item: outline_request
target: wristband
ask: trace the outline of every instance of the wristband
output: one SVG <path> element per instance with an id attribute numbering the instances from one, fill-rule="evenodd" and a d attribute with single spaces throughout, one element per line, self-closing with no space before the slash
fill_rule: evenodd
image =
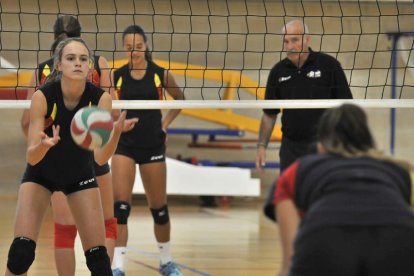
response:
<path id="1" fill-rule="evenodd" d="M 266 149 L 267 147 L 267 143 L 262 142 L 258 142 L 257 144 L 257 148 L 262 147 Z"/>

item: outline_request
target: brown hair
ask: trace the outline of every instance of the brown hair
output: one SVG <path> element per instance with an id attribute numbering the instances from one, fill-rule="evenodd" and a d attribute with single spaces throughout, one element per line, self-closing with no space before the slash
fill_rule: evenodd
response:
<path id="1" fill-rule="evenodd" d="M 72 42 L 78 42 L 84 45 L 88 51 L 89 54 L 90 64 L 94 64 L 93 56 L 90 49 L 89 48 L 85 42 L 81 38 L 77 37 L 72 37 L 74 38 L 67 38 L 63 40 L 57 45 L 53 55 L 53 70 L 51 74 L 47 78 L 46 82 L 51 82 L 59 80 L 61 77 L 61 73 L 57 68 L 58 63 L 61 61 L 63 53 L 63 49 L 69 44 Z"/>
<path id="2" fill-rule="evenodd" d="M 325 111 L 320 120 L 318 128 L 318 142 L 322 144 L 326 152 L 339 154 L 348 157 L 358 157 L 365 156 L 381 160 L 392 162 L 402 167 L 407 170 L 411 170 L 412 166 L 406 161 L 397 159 L 387 156 L 382 152 L 377 150 L 374 139 L 369 128 L 366 113 L 358 106 L 351 104 L 344 104 L 338 107 L 329 109 Z"/>
<path id="3" fill-rule="evenodd" d="M 51 47 L 52 56 L 56 49 L 57 45 L 63 40 L 67 38 L 74 37 L 80 37 L 81 33 L 81 26 L 77 18 L 71 15 L 60 15 L 56 20 L 53 28 L 54 32 L 54 36 L 55 40 Z"/>

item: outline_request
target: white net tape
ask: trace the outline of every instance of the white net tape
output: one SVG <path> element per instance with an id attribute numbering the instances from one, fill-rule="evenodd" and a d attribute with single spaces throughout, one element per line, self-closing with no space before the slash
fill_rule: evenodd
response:
<path id="1" fill-rule="evenodd" d="M 225 109 L 229 108 L 234 109 L 249 109 L 260 108 L 264 109 L 281 108 L 289 109 L 298 108 L 306 109 L 315 108 L 328 108 L 338 106 L 344 103 L 352 103 L 360 106 L 364 108 L 414 108 L 414 99 L 406 99 L 402 100 L 398 99 L 357 99 L 353 100 L 241 100 L 186 100 L 164 101 L 138 101 L 140 100 L 127 101 L 121 100 L 113 101 L 113 108 L 116 109 Z M 4 100 L 0 102 L 0 109 L 16 109 L 27 108 L 31 105 L 29 100 Z"/>

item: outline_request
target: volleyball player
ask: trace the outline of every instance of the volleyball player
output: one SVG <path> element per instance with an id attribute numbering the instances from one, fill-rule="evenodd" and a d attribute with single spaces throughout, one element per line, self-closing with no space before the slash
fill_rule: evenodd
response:
<path id="1" fill-rule="evenodd" d="M 362 109 L 354 105 L 346 104 L 336 108 L 327 110 L 321 118 L 318 129 L 318 155 L 310 155 L 299 160 L 286 169 L 278 180 L 275 198 L 276 210 L 281 237 L 284 259 L 282 271 L 279 275 L 304 276 L 312 275 L 359 276 L 385 276 L 394 275 L 405 276 L 414 275 L 414 215 L 410 206 L 412 189 L 409 172 L 411 168 L 409 164 L 386 157 L 375 149 L 375 143 L 368 127 L 366 116 Z"/>
<path id="2" fill-rule="evenodd" d="M 63 192 L 54 192 L 51 201 L 52 203 L 54 224 L 54 245 L 55 259 L 58 275 L 63 276 L 75 276 L 76 264 L 74 245 L 77 234 L 77 228 L 67 203 L 66 197 Z M 112 260 L 116 237 L 117 230 L 117 226 L 113 211 L 113 197 L 110 170 L 107 163 L 101 166 L 95 163 L 94 167 L 102 200 L 104 214 L 106 234 L 106 247 L 111 260 Z M 68 15 L 58 16 L 54 24 L 54 36 L 55 40 L 52 45 L 51 51 L 53 54 L 59 42 L 68 37 L 81 37 L 81 26 L 78 20 L 73 16 Z M 107 60 L 102 56 L 94 56 L 93 66 L 89 72 L 88 78 L 91 83 L 105 90 L 109 90 L 110 84 L 110 73 Z M 53 69 L 53 58 L 39 64 L 37 69 L 32 76 L 31 87 L 36 87 L 43 84 Z M 29 122 L 29 110 L 24 110 L 21 122 L 23 131 L 27 137 Z M 27 97 L 30 101 L 35 90 L 29 89 Z"/>
<path id="3" fill-rule="evenodd" d="M 127 110 L 127 118 L 136 117 L 141 118 L 132 131 L 122 134 L 115 153 L 111 161 L 114 192 L 114 209 L 118 224 L 118 238 L 116 244 L 114 256 L 114 275 L 125 275 L 124 268 L 124 260 L 128 236 L 127 223 L 131 208 L 132 193 L 136 172 L 136 164 L 138 164 L 149 207 L 154 221 L 154 231 L 160 254 L 160 274 L 165 275 L 182 275 L 178 267 L 172 260 L 170 249 L 170 219 L 167 205 L 166 184 L 166 165 L 165 161 L 166 139 L 166 129 L 177 116 L 181 110 L 170 110 L 163 119 L 161 110 Z M 133 25 L 126 28 L 123 33 L 123 46 L 128 58 L 128 63 L 114 72 L 114 82 L 116 90 L 111 91 L 113 98 L 123 100 L 162 100 L 164 88 L 174 99 L 183 100 L 184 96 L 171 73 L 153 62 L 150 53 L 145 32 L 140 26 Z"/>
<path id="4" fill-rule="evenodd" d="M 112 275 L 110 262 L 105 245 L 105 231 L 103 214 L 100 195 L 96 181 L 93 166 L 94 159 L 98 164 L 105 164 L 114 152 L 123 128 L 132 128 L 136 120 L 125 121 L 126 114 L 122 113 L 114 125 L 114 134 L 106 146 L 92 152 L 84 150 L 75 144 L 71 137 L 70 130 L 70 123 L 75 113 L 84 106 L 96 105 L 111 112 L 112 107 L 111 98 L 109 94 L 86 81 L 92 56 L 86 44 L 79 38 L 68 38 L 59 43 L 55 48 L 53 70 L 47 82 L 33 94 L 30 109 L 30 121 L 28 135 L 28 145 L 26 154 L 27 166 L 19 189 L 14 230 L 14 239 L 9 249 L 6 275 L 21 275 L 27 272 L 35 258 L 35 249 L 42 222 L 48 207 L 53 191 L 63 191 L 67 197 L 68 203 L 80 234 L 88 268 L 94 276 L 108 276 Z"/>

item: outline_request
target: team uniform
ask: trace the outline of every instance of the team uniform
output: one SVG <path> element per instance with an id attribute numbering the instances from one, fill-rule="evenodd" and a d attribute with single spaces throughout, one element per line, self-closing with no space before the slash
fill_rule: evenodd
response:
<path id="1" fill-rule="evenodd" d="M 274 100 L 286 100 L 307 99 L 311 100 L 320 99 L 352 99 L 352 95 L 348 85 L 346 77 L 339 62 L 334 58 L 326 54 L 319 52 L 315 52 L 309 49 L 309 55 L 306 61 L 300 69 L 287 58 L 276 64 L 270 72 L 268 79 L 266 88 L 265 99 Z M 315 143 L 317 126 L 319 119 L 325 109 L 284 109 L 282 116 L 282 131 L 283 135 L 279 154 L 281 170 L 282 171 L 286 168 L 298 158 L 313 150 L 309 147 Z M 280 109 L 264 109 L 263 111 L 269 115 L 276 115 L 280 113 Z"/>
<path id="2" fill-rule="evenodd" d="M 53 59 L 50 59 L 43 62 L 38 65 L 38 69 L 37 82 L 41 85 L 43 85 L 53 69 Z M 89 72 L 88 76 L 88 80 L 93 84 L 98 87 L 100 87 L 100 81 L 101 71 L 99 65 L 99 56 L 95 55 L 94 58 L 94 68 Z M 94 161 L 94 167 L 96 176 L 101 176 L 109 173 L 110 169 L 109 164 L 107 163 L 103 165 L 99 165 Z"/>
<path id="3" fill-rule="evenodd" d="M 165 161 L 165 143 L 166 135 L 162 128 L 162 115 L 161 110 L 128 110 L 126 118 L 139 118 L 138 122 L 131 131 L 122 133 L 115 153 L 116 154 L 124 155 L 134 159 L 137 164 L 142 164 Z M 164 75 L 165 69 L 148 60 L 148 65 L 145 75 L 141 80 L 133 79 L 130 73 L 130 69 L 128 63 L 114 72 L 114 81 L 117 91 L 117 98 L 120 100 L 163 100 Z"/>
<path id="4" fill-rule="evenodd" d="M 292 262 L 291 275 L 348 275 L 379 275 L 414 275 L 414 215 L 410 206 L 412 192 L 410 175 L 407 171 L 390 161 L 374 159 L 368 157 L 350 158 L 329 154 L 327 155 L 310 155 L 300 159 L 283 172 L 278 181 L 274 201 L 275 205 L 286 199 L 293 200 L 303 218 L 296 237 Z"/>
<path id="5" fill-rule="evenodd" d="M 76 112 L 85 106 L 98 105 L 100 99 L 104 92 L 103 90 L 87 82 L 83 93 L 79 103 L 73 110 L 68 110 L 64 104 L 60 81 L 47 83 L 39 89 L 45 96 L 47 103 L 47 113 L 45 117 L 46 126 L 44 131 L 49 137 L 53 136 L 52 125 L 60 125 L 60 141 L 55 146 L 50 148 L 43 159 L 35 165 L 28 164 L 21 183 L 30 182 L 34 182 L 43 186 L 51 192 L 60 191 L 64 192 L 66 195 L 78 191 L 90 188 L 97 187 L 93 165 L 94 161 L 93 152 L 84 150 L 77 146 L 71 137 L 70 130 L 71 121 Z"/>

